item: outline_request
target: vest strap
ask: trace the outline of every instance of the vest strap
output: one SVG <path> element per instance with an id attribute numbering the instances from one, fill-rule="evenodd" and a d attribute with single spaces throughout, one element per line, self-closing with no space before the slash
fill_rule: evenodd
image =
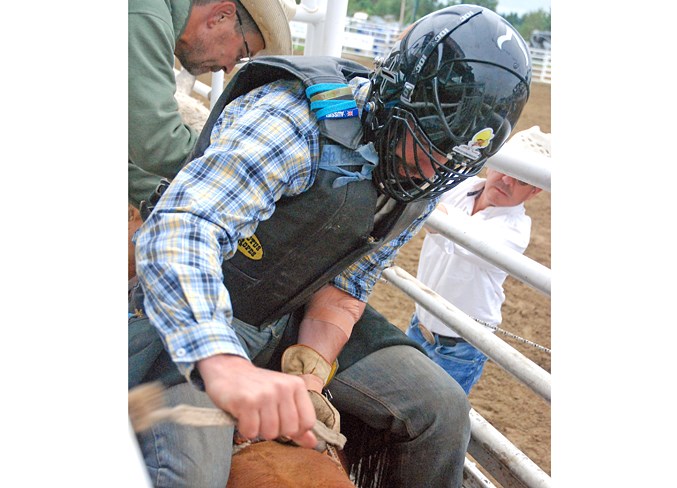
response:
<path id="1" fill-rule="evenodd" d="M 378 164 L 378 157 L 372 143 L 360 147 L 354 151 L 339 145 L 324 145 L 323 148 L 319 168 L 328 171 L 342 175 L 336 178 L 332 184 L 332 188 L 338 188 L 355 181 L 371 180 L 374 167 Z M 353 171 L 342 168 L 352 166 L 362 166 L 359 171 Z"/>

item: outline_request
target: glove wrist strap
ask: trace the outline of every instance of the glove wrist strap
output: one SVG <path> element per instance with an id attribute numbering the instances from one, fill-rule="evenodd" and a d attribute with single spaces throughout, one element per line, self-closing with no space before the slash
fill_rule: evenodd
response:
<path id="1" fill-rule="evenodd" d="M 315 386 L 312 389 L 316 391 L 321 391 L 323 386 L 327 385 L 336 371 L 338 364 L 336 360 L 332 365 L 321 355 L 311 347 L 299 344 L 288 347 L 285 351 L 282 358 L 281 370 L 286 373 L 301 376 L 306 384 Z M 316 385 L 320 385 L 318 389 Z"/>

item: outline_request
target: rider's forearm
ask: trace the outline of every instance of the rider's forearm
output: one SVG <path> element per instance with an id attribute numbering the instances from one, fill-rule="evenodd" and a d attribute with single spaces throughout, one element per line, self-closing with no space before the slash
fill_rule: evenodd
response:
<path id="1" fill-rule="evenodd" d="M 366 304 L 331 285 L 327 285 L 313 295 L 306 307 L 304 318 L 300 325 L 298 343 L 309 346 L 320 354 L 330 363 L 334 362 L 348 340 L 355 324 L 361 316 Z M 319 384 L 314 378 L 304 378 L 310 389 L 320 391 L 323 385 Z"/>

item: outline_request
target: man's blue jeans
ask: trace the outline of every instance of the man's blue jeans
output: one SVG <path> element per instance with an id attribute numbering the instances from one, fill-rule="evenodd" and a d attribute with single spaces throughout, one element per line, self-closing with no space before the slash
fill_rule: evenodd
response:
<path id="1" fill-rule="evenodd" d="M 458 382 L 465 392 L 469 395 L 471 389 L 481 376 L 487 356 L 470 344 L 463 342 L 450 346 L 439 344 L 439 334 L 433 334 L 436 344 L 430 344 L 420 332 L 418 317 L 414 313 L 407 331 L 407 336 L 421 345 L 426 351 L 430 358 Z"/>
<path id="2" fill-rule="evenodd" d="M 470 434 L 468 401 L 460 386 L 421 352 L 410 346 L 399 345 L 377 350 L 356 362 L 336 376 L 329 385 L 332 396 L 331 402 L 342 414 L 350 414 L 373 428 L 387 431 L 391 444 L 391 485 L 403 488 L 460 487 L 463 479 L 463 465 Z M 223 488 L 227 481 L 232 450 L 232 428 L 193 428 L 162 422 L 138 438 L 155 487 Z M 280 340 L 283 327 L 279 321 L 262 331 L 236 321 L 234 326 L 242 343 L 247 349 L 255 364 L 265 361 Z M 204 406 L 213 406 L 206 394 L 184 383 L 168 388 L 171 404 L 186 403 Z"/>

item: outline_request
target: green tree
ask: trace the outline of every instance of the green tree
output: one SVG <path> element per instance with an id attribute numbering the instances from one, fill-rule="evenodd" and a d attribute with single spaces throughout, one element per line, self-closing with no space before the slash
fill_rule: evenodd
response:
<path id="1" fill-rule="evenodd" d="M 472 0 L 474 1 L 466 2 L 456 2 L 459 3 L 470 3 L 484 7 L 489 9 L 495 12 L 499 2 L 498 0 Z"/>
<path id="2" fill-rule="evenodd" d="M 427 14 L 445 7 L 465 3 L 472 3 L 496 11 L 500 0 L 473 0 L 469 2 L 461 0 L 349 0 L 348 15 L 352 15 L 356 12 L 364 12 L 371 16 L 377 16 L 398 21 L 400 17 L 401 9 L 404 4 L 404 24 L 406 25 Z M 538 10 L 521 16 L 516 13 L 511 13 L 503 16 L 528 40 L 532 30 L 550 30 L 550 14 L 542 10 Z M 526 33 L 521 30 L 520 26 L 524 26 Z"/>
<path id="3" fill-rule="evenodd" d="M 519 27 L 522 23 L 523 21 L 523 17 L 516 13 L 511 13 L 506 15 L 502 15 L 509 23 L 519 31 Z"/>
<path id="4" fill-rule="evenodd" d="M 409 24 L 414 20 L 422 17 L 427 14 L 448 6 L 463 3 L 461 0 L 403 0 L 385 0 L 350 0 L 348 6 L 348 15 L 352 15 L 356 12 L 364 12 L 371 16 L 377 16 L 399 20 L 402 7 L 404 4 L 404 25 Z M 475 0 L 475 3 L 490 8 L 494 8 L 499 0 Z"/>
<path id="5" fill-rule="evenodd" d="M 551 31 L 551 14 L 541 9 L 525 14 L 522 19 L 521 23 L 519 25 L 511 24 L 515 27 L 525 40 L 529 40 L 533 31 Z"/>
<path id="6" fill-rule="evenodd" d="M 397 20 L 399 20 L 401 0 L 350 0 L 348 7 L 348 15 L 352 15 L 356 12 L 365 12 L 370 16 L 391 17 Z"/>

